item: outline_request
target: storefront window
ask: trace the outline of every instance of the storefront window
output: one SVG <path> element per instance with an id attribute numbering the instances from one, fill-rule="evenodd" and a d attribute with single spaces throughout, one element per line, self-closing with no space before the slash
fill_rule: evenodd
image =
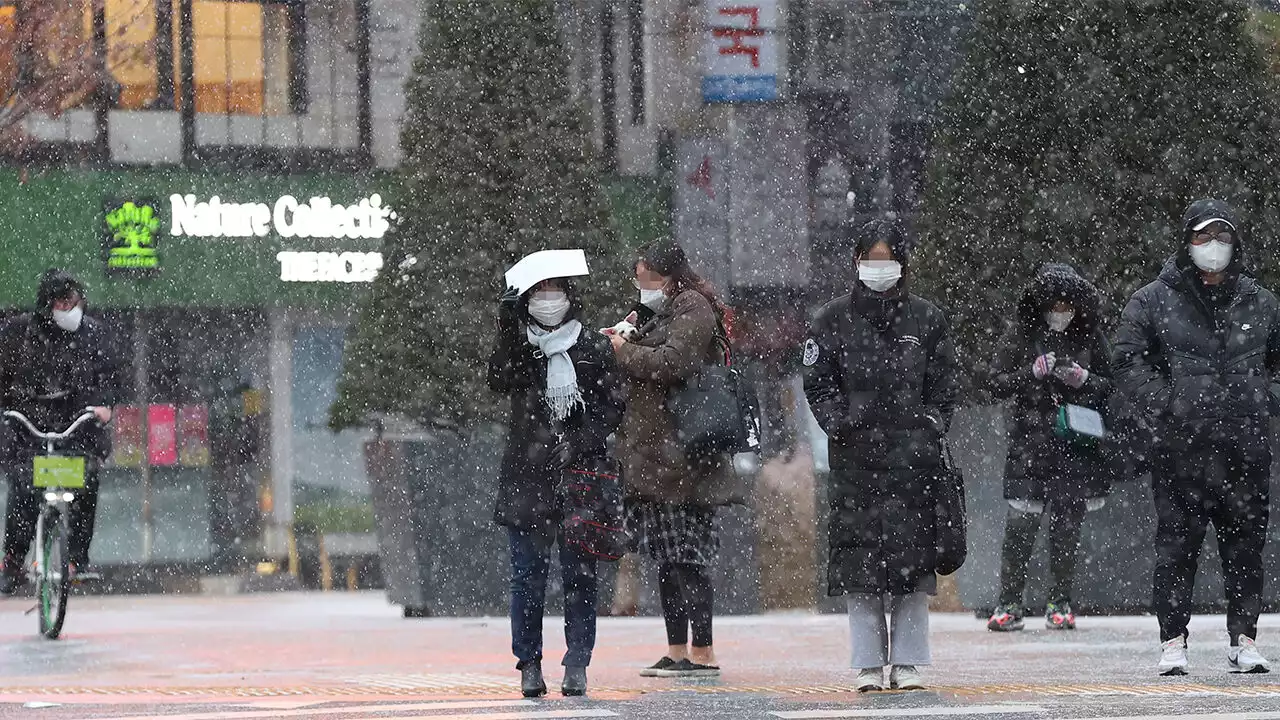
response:
<path id="1" fill-rule="evenodd" d="M 292 92 L 294 79 L 300 78 L 301 56 L 299 38 L 302 30 L 301 9 L 297 3 L 212 0 L 195 0 L 193 7 L 196 112 L 222 114 L 279 115 L 299 111 L 299 93 Z"/>
<path id="2" fill-rule="evenodd" d="M 12 2 L 2 2 L 0 6 L 0 92 L 4 98 L 8 98 L 15 88 L 18 74 L 17 49 L 17 32 L 15 18 L 16 9 Z"/>
<path id="3" fill-rule="evenodd" d="M 107 64 L 116 85 L 112 90 L 114 108 L 134 110 L 156 107 L 158 94 L 156 33 L 157 29 L 156 5 L 154 0 L 105 0 Z"/>

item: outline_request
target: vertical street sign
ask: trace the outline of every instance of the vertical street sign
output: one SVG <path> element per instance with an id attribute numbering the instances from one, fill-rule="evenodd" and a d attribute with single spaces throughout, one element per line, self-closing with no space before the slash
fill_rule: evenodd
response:
<path id="1" fill-rule="evenodd" d="M 706 0 L 708 27 L 705 36 L 705 67 L 702 84 L 703 100 L 708 103 L 733 103 L 766 102 L 778 100 L 782 73 L 779 46 L 782 34 L 779 28 L 778 0 Z"/>

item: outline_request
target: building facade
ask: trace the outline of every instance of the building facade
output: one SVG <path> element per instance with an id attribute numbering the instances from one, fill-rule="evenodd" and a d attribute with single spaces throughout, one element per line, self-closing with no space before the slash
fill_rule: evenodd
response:
<path id="1" fill-rule="evenodd" d="M 359 431 L 332 435 L 325 426 L 340 369 L 345 332 L 359 294 L 382 266 L 379 249 L 395 209 L 383 197 L 386 172 L 399 161 L 398 126 L 404 105 L 402 88 L 415 47 L 420 5 L 414 0 L 110 0 L 85 25 L 85 40 L 103 49 L 110 77 L 95 94 L 55 117 L 37 114 L 25 119 L 26 142 L 0 170 L 0 241 L 0 307 L 15 312 L 33 305 L 35 279 L 47 266 L 65 267 L 86 282 L 90 311 L 111 324 L 124 363 L 126 399 L 113 424 L 115 451 L 104 478 L 93 560 L 107 565 L 190 564 L 209 572 L 284 555 L 292 521 L 310 507 L 360 507 L 368 493 Z M 10 88 L 39 82 L 16 56 L 0 77 Z M 14 2 L 0 4 L 0 33 L 22 26 Z"/>

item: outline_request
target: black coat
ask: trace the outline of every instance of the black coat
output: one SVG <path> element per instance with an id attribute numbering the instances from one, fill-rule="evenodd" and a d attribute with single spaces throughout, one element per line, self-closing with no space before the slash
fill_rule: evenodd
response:
<path id="1" fill-rule="evenodd" d="M 517 334 L 499 337 L 489 361 L 488 380 L 490 389 L 510 397 L 509 433 L 500 471 L 494 518 L 498 524 L 528 530 L 549 530 L 561 521 L 560 509 L 555 494 L 559 471 L 549 467 L 550 451 L 557 443 L 544 398 L 547 364 L 546 359 L 534 355 L 537 349 L 528 343 L 522 326 Z M 606 440 L 621 422 L 623 405 L 620 380 L 613 351 L 607 337 L 584 325 L 580 337 L 568 354 L 573 361 L 584 402 L 564 422 L 565 439 L 574 447 L 580 458 L 603 457 L 607 454 Z"/>
<path id="2" fill-rule="evenodd" d="M 0 405 L 6 410 L 15 410 L 24 414 L 40 429 L 62 431 L 89 406 L 112 407 L 121 400 L 120 364 L 106 326 L 86 315 L 76 331 L 70 333 L 56 325 L 45 310 L 16 316 L 0 323 Z M 110 454 L 111 446 L 108 430 L 92 422 L 70 440 L 58 446 L 62 451 L 85 454 L 103 460 Z M 3 460 L 7 462 L 25 462 L 30 456 L 44 451 L 44 445 L 15 423 L 6 426 Z"/>
<path id="3" fill-rule="evenodd" d="M 1044 503 L 1057 498 L 1106 498 L 1114 475 L 1109 455 L 1100 447 L 1084 449 L 1058 438 L 1053 430 L 1058 408 L 1065 403 L 1091 408 L 1107 416 L 1112 384 L 1110 348 L 1098 321 L 1098 291 L 1068 265 L 1045 265 L 1022 295 L 1015 321 L 999 342 L 991 367 L 993 395 L 1004 400 L 1008 449 L 1004 480 L 1004 497 Z M 1052 375 L 1036 380 L 1032 368 L 1035 359 L 1048 352 L 1054 352 L 1059 364 L 1076 362 L 1090 373 L 1083 387 L 1074 389 Z M 1077 313 L 1064 333 L 1050 331 L 1044 315 L 1059 299 L 1069 302 Z"/>
<path id="4" fill-rule="evenodd" d="M 879 593 L 907 594 L 931 585 L 936 565 L 934 504 L 929 488 L 942 462 L 941 439 L 949 425 L 958 388 L 958 369 L 950 329 L 940 309 L 914 294 L 888 301 L 862 290 L 829 302 L 815 316 L 803 351 L 805 393 L 815 417 L 828 436 L 830 465 L 829 490 L 830 519 L 828 593 Z"/>
<path id="5" fill-rule="evenodd" d="M 1184 251 L 1168 261 L 1157 280 L 1139 290 L 1128 303 L 1117 331 L 1114 349 L 1117 385 L 1150 420 L 1157 445 L 1173 450 L 1190 442 L 1212 441 L 1221 432 L 1236 442 L 1246 439 L 1265 444 L 1277 402 L 1272 383 L 1280 363 L 1280 303 L 1272 292 L 1259 286 L 1254 279 L 1240 272 L 1237 257 L 1224 287 L 1225 299 L 1220 305 L 1208 298 L 1198 273 Z"/>

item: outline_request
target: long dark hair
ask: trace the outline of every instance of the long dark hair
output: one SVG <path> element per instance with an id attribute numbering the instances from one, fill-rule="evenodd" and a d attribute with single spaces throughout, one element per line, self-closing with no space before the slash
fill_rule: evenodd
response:
<path id="1" fill-rule="evenodd" d="M 706 298 L 716 312 L 718 320 L 723 324 L 729 309 L 721 300 L 713 285 L 693 270 L 689 264 L 684 250 L 670 238 L 664 237 L 650 246 L 642 247 L 636 262 L 637 266 L 642 263 L 651 270 L 672 280 L 666 292 L 669 297 L 675 297 L 687 290 L 693 290 Z"/>

